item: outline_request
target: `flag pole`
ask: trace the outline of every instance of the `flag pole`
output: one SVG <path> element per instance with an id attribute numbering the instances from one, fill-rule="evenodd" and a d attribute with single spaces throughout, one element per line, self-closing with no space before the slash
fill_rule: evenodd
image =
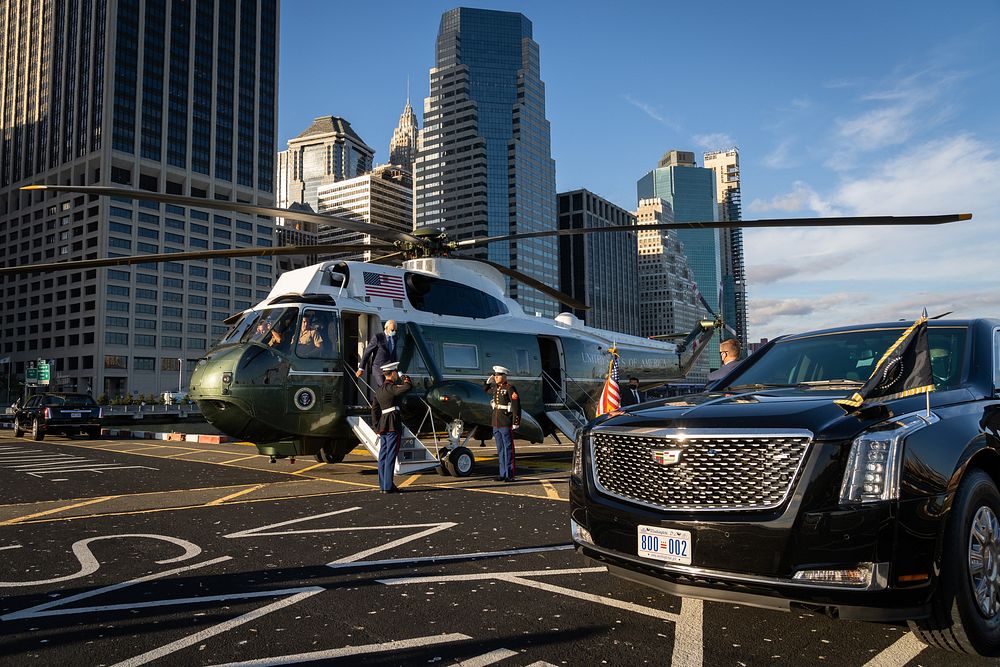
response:
<path id="1" fill-rule="evenodd" d="M 930 397 L 930 391 L 925 392 L 926 400 L 926 415 L 928 422 L 931 418 Z"/>

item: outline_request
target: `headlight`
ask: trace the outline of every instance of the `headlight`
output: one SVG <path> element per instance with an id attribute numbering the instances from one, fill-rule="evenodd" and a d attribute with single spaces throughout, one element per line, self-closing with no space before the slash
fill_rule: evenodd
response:
<path id="1" fill-rule="evenodd" d="M 938 420 L 937 415 L 920 412 L 907 415 L 876 425 L 853 440 L 843 480 L 840 495 L 840 504 L 863 503 L 897 499 L 899 495 L 899 482 L 904 438 L 914 432 Z"/>
<path id="2" fill-rule="evenodd" d="M 582 479 L 583 469 L 583 457 L 584 441 L 589 442 L 590 438 L 589 433 L 581 433 L 577 438 L 574 444 L 572 471 L 572 476 L 577 478 Z"/>

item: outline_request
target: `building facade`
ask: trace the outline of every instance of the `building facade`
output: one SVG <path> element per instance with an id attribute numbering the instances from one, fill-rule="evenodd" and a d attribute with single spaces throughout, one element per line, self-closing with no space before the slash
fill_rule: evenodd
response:
<path id="1" fill-rule="evenodd" d="M 589 310 L 574 310 L 573 314 L 590 326 L 633 335 L 640 335 L 637 241 L 635 232 L 583 234 L 560 237 L 559 290 L 591 307 Z M 585 189 L 558 193 L 559 229 L 583 229 L 637 224 L 634 214 Z"/>
<path id="2" fill-rule="evenodd" d="M 638 249 L 639 335 L 648 337 L 665 336 L 689 332 L 704 315 L 702 306 L 697 299 L 694 286 L 695 278 L 688 264 L 684 246 L 675 230 L 638 231 L 637 237 Z M 655 225 L 674 222 L 672 209 L 669 203 L 660 198 L 639 200 L 635 217 L 638 224 Z M 710 361 L 703 353 L 686 378 L 694 383 L 707 381 Z"/>
<path id="3" fill-rule="evenodd" d="M 411 106 L 408 98 L 400 118 L 399 123 L 393 132 L 389 147 L 389 163 L 405 170 L 412 174 L 414 161 L 416 157 L 418 142 L 419 129 L 416 115 Z"/>
<path id="4" fill-rule="evenodd" d="M 277 0 L 250 0 L 219 4 L 212 0 L 93 0 L 69 3 L 46 0 L 11 0 L 0 15 L 0 128 L 0 267 L 124 255 L 273 245 L 275 224 L 270 219 L 140 201 L 17 190 L 30 183 L 108 184 L 201 197 L 273 205 L 278 36 Z M 118 396 L 175 391 L 210 345 L 227 331 L 222 320 L 267 295 L 275 275 L 270 259 L 217 259 L 11 276 L 1 279 L 0 316 L 2 355 L 11 358 L 14 382 L 35 359 L 53 360 L 52 388 Z"/>
<path id="5" fill-rule="evenodd" d="M 657 167 L 640 178 L 637 184 L 638 200 L 660 198 L 670 204 L 676 222 L 713 221 L 718 219 L 715 189 L 715 176 L 713 170 L 696 166 L 694 152 L 671 150 L 664 154 Z M 689 266 L 694 276 L 697 288 L 715 312 L 720 313 L 719 293 L 722 277 L 720 240 L 717 229 L 678 229 L 677 238 L 682 242 Z M 719 367 L 718 337 L 715 337 L 704 355 L 712 369 Z"/>
<path id="6" fill-rule="evenodd" d="M 532 38 L 532 23 L 520 13 L 463 8 L 447 11 L 442 17 L 436 44 L 435 67 L 430 70 L 430 93 L 424 103 L 424 121 L 415 167 L 415 227 L 443 228 L 455 240 L 556 229 L 555 165 L 551 157 L 549 122 L 545 119 L 544 85 L 540 78 L 538 45 Z M 494 242 L 477 255 L 516 269 L 550 285 L 558 284 L 558 245 L 554 237 L 530 240 Z M 526 312 L 552 316 L 560 309 L 553 299 L 511 280 L 508 290 Z"/>
<path id="7" fill-rule="evenodd" d="M 727 323 L 735 329 L 742 350 L 748 350 L 747 300 L 742 228 L 719 229 L 723 294 L 722 315 Z M 719 220 L 728 221 L 742 220 L 740 182 L 739 153 L 737 148 L 704 153 L 704 168 L 712 169 L 715 174 Z"/>
<path id="8" fill-rule="evenodd" d="M 318 189 L 319 212 L 335 215 L 353 220 L 408 233 L 412 231 L 413 200 L 412 191 L 413 183 L 411 174 L 405 169 L 392 165 L 383 165 L 375 168 L 372 173 L 322 186 Z M 319 244 L 345 243 L 371 243 L 371 235 L 337 229 L 333 226 L 319 229 Z M 336 258 L 369 261 L 375 258 L 370 250 L 363 253 L 349 253 L 331 256 L 320 256 L 320 259 Z"/>

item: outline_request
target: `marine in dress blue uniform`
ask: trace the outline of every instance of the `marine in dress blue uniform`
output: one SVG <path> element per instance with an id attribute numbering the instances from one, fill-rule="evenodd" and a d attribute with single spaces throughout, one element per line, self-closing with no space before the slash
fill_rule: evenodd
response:
<path id="1" fill-rule="evenodd" d="M 513 482 L 515 478 L 515 454 L 513 440 L 513 433 L 520 426 L 521 411 L 518 393 L 515 387 L 506 381 L 510 371 L 502 366 L 493 366 L 494 374 L 485 382 L 485 391 L 492 396 L 491 400 L 493 433 L 498 453 L 499 469 L 498 481 Z"/>
<path id="2" fill-rule="evenodd" d="M 394 467 L 403 429 L 400 411 L 401 397 L 413 388 L 409 376 L 400 377 L 397 369 L 399 361 L 383 364 L 380 368 L 385 377 L 383 384 L 376 391 L 372 408 L 372 422 L 374 430 L 379 434 L 380 442 L 378 461 L 378 473 L 381 493 L 394 493 L 400 490 L 393 484 Z"/>

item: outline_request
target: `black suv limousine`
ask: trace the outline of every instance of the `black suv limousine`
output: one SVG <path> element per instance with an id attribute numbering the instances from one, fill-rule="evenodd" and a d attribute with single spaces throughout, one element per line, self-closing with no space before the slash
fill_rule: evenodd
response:
<path id="1" fill-rule="evenodd" d="M 578 551 L 607 565 L 613 574 L 681 596 L 785 610 L 803 607 L 839 618 L 878 621 L 906 621 L 923 642 L 951 650 L 990 656 L 1000 653 L 1000 320 L 931 321 L 927 336 L 936 391 L 872 405 L 852 414 L 832 401 L 855 392 L 910 323 L 900 322 L 839 328 L 779 338 L 765 345 L 710 391 L 633 406 L 590 423 L 577 441 L 571 478 L 571 529 Z"/>
<path id="2" fill-rule="evenodd" d="M 29 397 L 23 406 L 14 413 L 14 435 L 19 438 L 27 431 L 34 440 L 42 440 L 47 433 L 62 433 L 69 437 L 82 433 L 91 438 L 99 438 L 101 430 L 102 409 L 93 398 L 85 394 L 63 393 L 45 393 Z"/>

